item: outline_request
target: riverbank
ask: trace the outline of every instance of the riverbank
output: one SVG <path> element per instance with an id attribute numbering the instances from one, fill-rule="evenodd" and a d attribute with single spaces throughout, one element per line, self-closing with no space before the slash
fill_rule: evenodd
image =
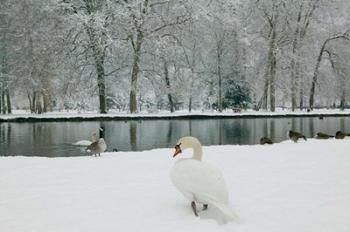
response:
<path id="1" fill-rule="evenodd" d="M 0 157 L 0 223 L 2 231 L 70 232 L 81 231 L 91 232 L 100 231 L 114 231 L 220 231 L 253 232 L 259 231 L 280 232 L 306 231 L 311 232 L 328 231 L 347 232 L 350 227 L 350 200 L 349 196 L 350 190 L 350 140 L 328 140 L 322 141 L 310 139 L 306 142 L 294 143 L 287 141 L 269 146 L 216 146 L 204 147 L 204 160 L 221 169 L 226 180 L 230 193 L 231 206 L 240 217 L 240 221 L 220 226 L 201 211 L 200 218 L 195 218 L 189 204 L 170 182 L 169 171 L 177 158 L 172 159 L 173 149 L 159 149 L 141 152 L 129 152 L 105 153 L 100 157 L 52 158 L 26 157 Z M 189 152 L 184 151 L 183 156 L 188 156 Z"/>
<path id="2" fill-rule="evenodd" d="M 16 111 L 12 114 L 6 115 L 0 115 L 0 122 L 34 122 L 38 121 L 42 122 L 57 121 L 98 121 L 105 120 L 103 121 L 114 120 L 146 120 L 169 119 L 199 119 L 222 118 L 272 118 L 295 117 L 339 117 L 350 116 L 350 110 L 315 110 L 310 112 L 302 111 L 289 111 L 280 109 L 275 112 L 258 111 L 248 110 L 237 113 L 230 111 L 221 112 L 207 111 L 195 111 L 191 112 L 183 111 L 179 111 L 172 113 L 167 112 L 149 113 L 142 113 L 132 114 L 124 112 L 110 112 L 107 114 L 102 114 L 91 112 L 78 113 L 74 111 L 70 112 L 53 112 L 41 114 L 32 114 L 22 111 Z"/>

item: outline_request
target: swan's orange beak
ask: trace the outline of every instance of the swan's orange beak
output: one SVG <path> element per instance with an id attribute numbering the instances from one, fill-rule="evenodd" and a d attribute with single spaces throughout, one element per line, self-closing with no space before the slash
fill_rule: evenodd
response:
<path id="1" fill-rule="evenodd" d="M 180 146 L 181 145 L 176 145 L 175 148 L 175 152 L 173 156 L 174 157 L 178 155 L 178 154 L 182 152 Z"/>

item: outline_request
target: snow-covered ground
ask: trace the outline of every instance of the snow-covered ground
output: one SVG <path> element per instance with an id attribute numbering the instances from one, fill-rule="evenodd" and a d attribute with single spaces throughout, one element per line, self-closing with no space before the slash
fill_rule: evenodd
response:
<path id="1" fill-rule="evenodd" d="M 230 193 L 231 205 L 240 218 L 239 222 L 220 225 L 201 214 L 202 218 L 195 218 L 189 204 L 177 190 L 173 187 L 169 178 L 169 171 L 175 161 L 172 157 L 173 149 L 162 149 L 140 152 L 105 153 L 100 157 L 55 158 L 0 157 L 0 231 L 9 232 L 22 232 L 33 231 L 37 232 L 110 231 L 189 231 L 282 232 L 348 232 L 350 227 L 350 140 L 331 140 L 319 141 L 311 139 L 307 141 L 295 144 L 288 141 L 270 146 L 218 146 L 204 147 L 204 160 L 220 168 L 225 176 Z M 188 150 L 183 156 L 190 155 Z"/>
<path id="2" fill-rule="evenodd" d="M 220 113 L 216 111 L 194 111 L 190 112 L 186 111 L 178 111 L 171 113 L 168 111 L 162 111 L 154 113 L 141 112 L 141 113 L 132 114 L 125 112 L 121 112 L 111 111 L 107 114 L 101 114 L 94 112 L 80 112 L 75 111 L 63 112 L 51 112 L 40 114 L 31 114 L 30 112 L 21 110 L 15 110 L 12 114 L 6 115 L 0 115 L 0 120 L 4 120 L 25 119 L 31 118 L 32 119 L 61 119 L 65 118 L 70 119 L 75 118 L 79 119 L 98 118 L 141 118 L 145 117 L 150 118 L 167 118 L 189 116 L 231 116 L 242 117 L 265 116 L 300 116 L 304 115 L 306 116 L 329 115 L 339 115 L 350 116 L 350 108 L 343 111 L 336 109 L 325 109 L 315 110 L 310 112 L 302 111 L 298 110 L 293 112 L 289 110 L 276 109 L 276 112 L 246 110 L 241 111 L 243 112 L 236 113 L 230 110 L 225 111 Z"/>

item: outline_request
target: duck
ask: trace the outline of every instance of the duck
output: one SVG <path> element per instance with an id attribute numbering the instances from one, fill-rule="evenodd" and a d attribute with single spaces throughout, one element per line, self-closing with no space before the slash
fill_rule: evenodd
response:
<path id="1" fill-rule="evenodd" d="M 318 132 L 315 137 L 317 139 L 325 139 L 334 138 L 335 136 L 330 135 L 320 132 Z"/>
<path id="2" fill-rule="evenodd" d="M 171 180 L 173 184 L 189 201 L 193 212 L 195 216 L 198 216 L 197 204 L 203 206 L 202 210 L 206 210 L 210 207 L 214 207 L 221 212 L 223 221 L 226 222 L 231 221 L 237 218 L 236 215 L 231 208 L 229 204 L 229 194 L 225 180 L 220 170 L 208 163 L 202 161 L 202 146 L 199 140 L 194 137 L 189 136 L 180 138 L 176 144 L 175 149 L 174 158 L 181 154 L 183 150 L 191 148 L 193 150 L 193 154 L 191 158 L 181 158 L 177 160 L 171 169 L 170 174 Z"/>
<path id="3" fill-rule="evenodd" d="M 306 136 L 305 136 L 302 134 L 298 132 L 292 131 L 290 130 L 288 133 L 289 138 L 295 142 L 296 142 L 301 138 L 302 138 L 306 141 L 307 141 Z"/>
<path id="4" fill-rule="evenodd" d="M 107 150 L 107 145 L 104 139 L 104 127 L 100 127 L 99 132 L 100 130 L 100 138 L 96 141 L 90 144 L 85 150 L 91 153 L 95 156 L 100 156 L 101 153 Z"/>
<path id="5" fill-rule="evenodd" d="M 263 137 L 260 139 L 260 143 L 261 145 L 268 144 L 273 144 L 273 141 L 269 138 L 265 137 Z"/>
<path id="6" fill-rule="evenodd" d="M 346 139 L 350 138 L 350 134 L 342 132 L 343 131 L 337 131 L 335 137 L 337 139 L 345 139 L 346 137 Z"/>

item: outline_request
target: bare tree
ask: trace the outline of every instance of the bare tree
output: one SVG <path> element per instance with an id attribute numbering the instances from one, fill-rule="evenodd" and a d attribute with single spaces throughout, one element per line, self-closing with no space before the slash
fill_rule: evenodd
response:
<path id="1" fill-rule="evenodd" d="M 256 2 L 258 8 L 261 12 L 263 17 L 266 21 L 269 29 L 268 38 L 268 44 L 267 64 L 265 74 L 265 82 L 263 91 L 262 103 L 262 107 L 267 110 L 268 102 L 268 95 L 270 100 L 270 111 L 275 111 L 275 85 L 276 77 L 277 61 L 276 57 L 278 38 L 277 34 L 281 23 L 279 22 L 281 21 L 280 12 L 285 6 L 283 1 L 274 1 L 270 2 L 265 5 L 259 1 Z"/>
<path id="2" fill-rule="evenodd" d="M 314 0 L 307 3 L 304 1 L 297 1 L 292 3 L 299 7 L 298 11 L 296 11 L 297 14 L 292 41 L 292 46 L 291 69 L 291 84 L 292 88 L 291 95 L 292 111 L 296 110 L 297 104 L 297 92 L 298 84 L 299 82 L 300 95 L 299 93 L 300 99 L 299 106 L 301 110 L 304 104 L 303 101 L 303 87 L 301 82 L 300 71 L 300 56 L 301 58 L 300 49 L 302 43 L 305 38 L 311 21 L 313 16 L 316 9 L 319 4 L 320 0 Z M 291 5 L 292 8 L 296 6 Z"/>
<path id="3" fill-rule="evenodd" d="M 105 69 L 106 51 L 108 47 L 107 36 L 107 28 L 110 22 L 110 19 L 113 17 L 111 12 L 109 10 L 108 1 L 86 0 L 81 1 L 67 0 L 63 0 L 64 6 L 69 10 L 67 11 L 76 16 L 86 33 L 88 42 L 88 48 L 83 48 L 92 52 L 92 57 L 95 64 L 95 68 L 97 76 L 97 81 L 99 101 L 99 107 L 100 113 L 107 113 L 106 97 L 106 93 L 105 76 L 106 76 Z M 80 34 L 80 30 L 78 30 L 78 34 L 73 35 L 73 43 L 79 43 L 81 41 L 76 38 L 84 35 Z M 73 45 L 78 46 L 78 44 Z"/>
<path id="4" fill-rule="evenodd" d="M 312 80 L 311 84 L 309 102 L 309 108 L 312 110 L 314 107 L 314 101 L 315 89 L 318 78 L 319 70 L 323 55 L 326 51 L 327 45 L 332 42 L 332 41 L 341 39 L 346 40 L 350 40 L 349 34 L 349 30 L 339 35 L 336 35 L 329 38 L 324 41 L 321 47 L 316 63 Z"/>
<path id="5" fill-rule="evenodd" d="M 189 19 L 184 15 L 179 15 L 174 18 L 170 18 L 165 15 L 155 13 L 157 9 L 165 7 L 168 9 L 172 6 L 169 1 L 160 1 L 141 0 L 134 2 L 124 1 L 123 7 L 127 10 L 130 23 L 130 28 L 126 29 L 128 32 L 127 39 L 129 40 L 132 47 L 133 55 L 132 61 L 131 82 L 129 105 L 129 109 L 131 113 L 137 112 L 137 85 L 140 72 L 140 66 L 142 50 L 143 45 L 146 39 L 152 38 L 155 39 L 165 30 L 180 24 L 184 23 Z M 164 13 L 166 14 L 171 11 L 165 9 Z M 162 12 L 160 9 L 159 12 Z"/>

